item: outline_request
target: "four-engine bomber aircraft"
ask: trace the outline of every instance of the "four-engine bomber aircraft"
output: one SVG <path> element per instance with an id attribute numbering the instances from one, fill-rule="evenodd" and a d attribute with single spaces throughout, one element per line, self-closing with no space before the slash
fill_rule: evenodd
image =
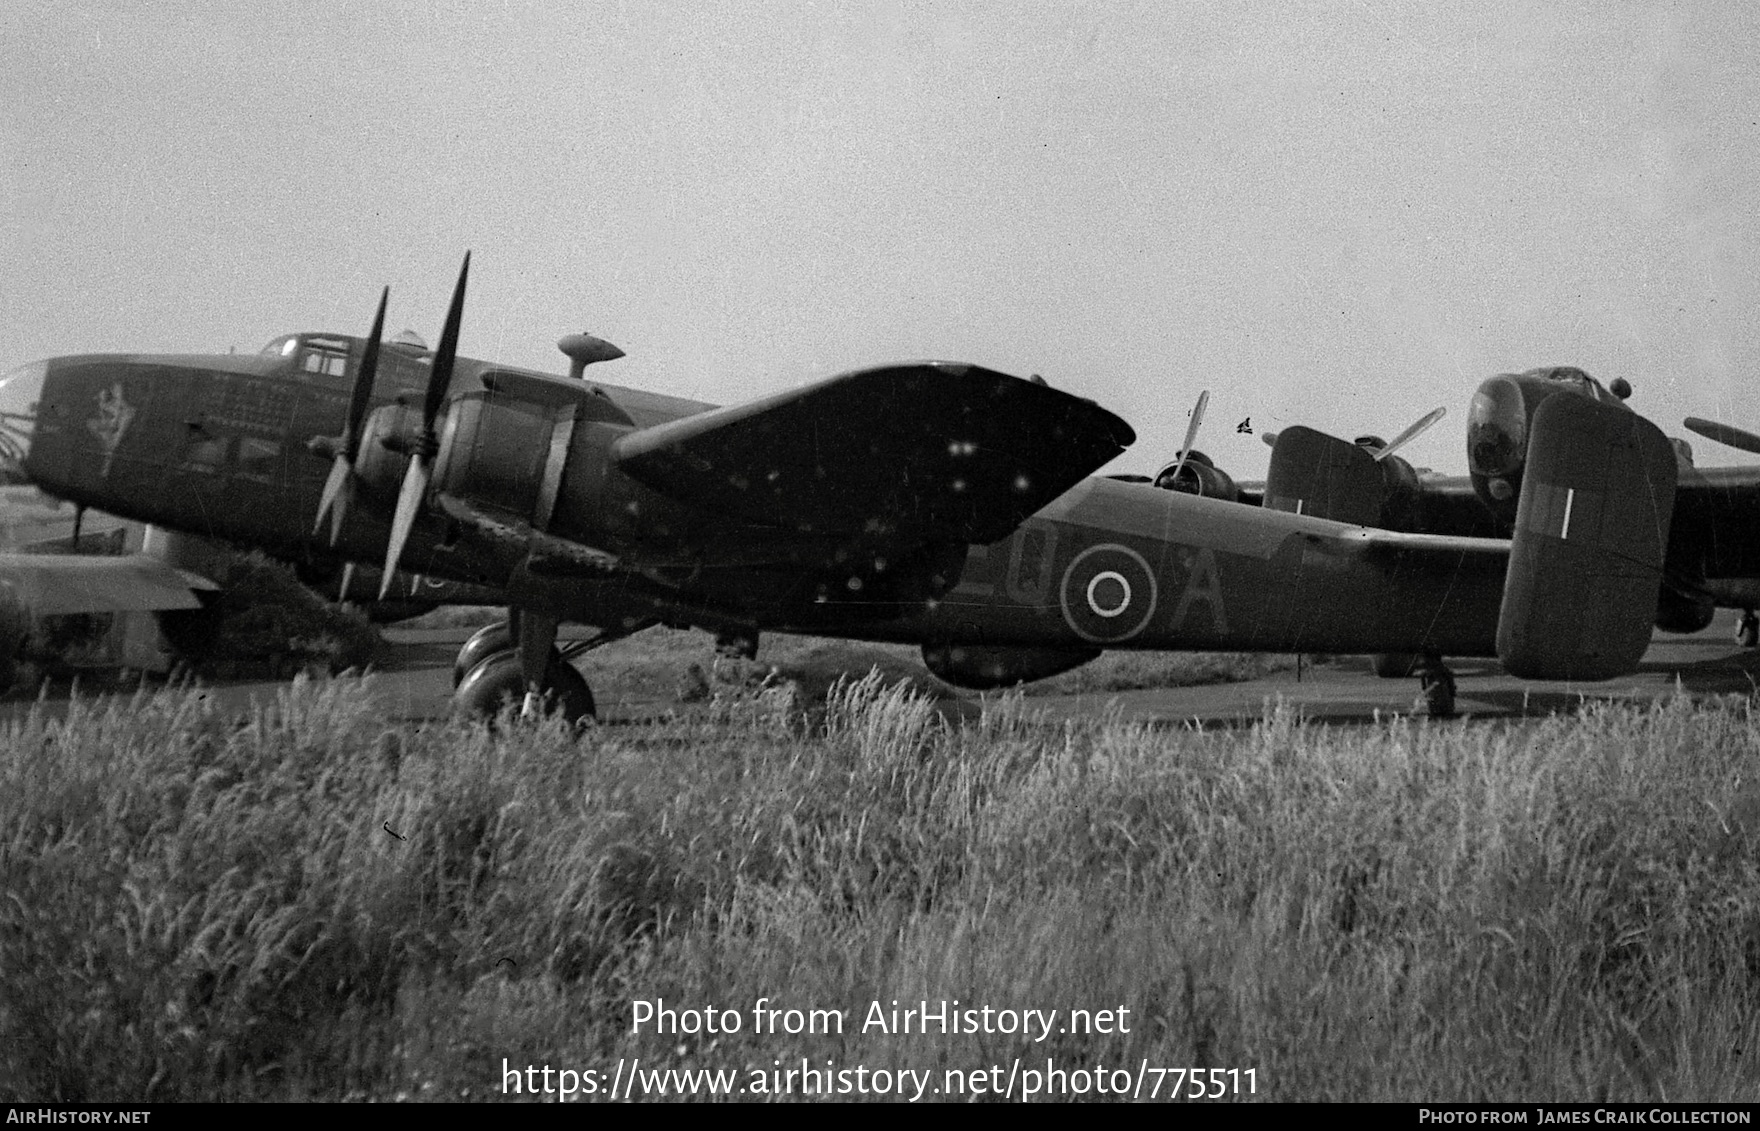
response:
<path id="1" fill-rule="evenodd" d="M 1470 408 L 1466 439 L 1470 474 L 1465 477 L 1421 476 L 1392 451 L 1440 414 L 1441 409 L 1389 445 L 1372 436 L 1349 442 L 1298 426 L 1266 438 L 1274 449 L 1267 483 L 1240 487 L 1201 456 L 1166 484 L 1180 490 L 1397 531 L 1510 538 L 1521 525 L 1524 472 L 1540 448 L 1532 426 L 1542 405 L 1554 398 L 1581 399 L 1626 412 L 1632 387 L 1621 379 L 1606 387 L 1576 367 L 1550 367 L 1491 377 L 1478 386 Z M 1760 641 L 1760 622 L 1752 612 L 1760 602 L 1760 540 L 1753 535 L 1753 516 L 1760 511 L 1760 476 L 1751 468 L 1696 468 L 1687 444 L 1675 440 L 1673 502 L 1653 620 L 1664 632 L 1691 633 L 1707 627 L 1718 607 L 1742 609 L 1738 639 L 1750 648 Z M 1760 454 L 1760 436 L 1708 420 L 1688 418 L 1685 423 L 1691 431 L 1745 451 Z M 1418 656 L 1377 656 L 1377 669 L 1386 674 L 1407 674 Z M 1603 502 L 1597 493 L 1565 499 L 1576 515 Z M 1642 490 L 1664 492 L 1664 478 L 1646 478 Z"/>
<path id="2" fill-rule="evenodd" d="M 528 711 L 550 693 L 573 718 L 593 714 L 591 691 L 555 647 L 559 621 L 590 624 L 604 643 L 657 623 L 705 628 L 750 653 L 764 629 L 921 644 L 929 669 L 954 684 L 984 688 L 1051 676 L 1114 648 L 1408 653 L 1417 656 L 1434 712 L 1452 710 L 1453 685 L 1440 656 L 1498 656 L 1516 676 L 1600 680 L 1634 669 L 1648 642 L 1675 498 L 1676 452 L 1651 423 L 1592 396 L 1543 398 L 1521 423 L 1526 462 L 1508 538 L 1376 528 L 1358 462 L 1300 429 L 1281 437 L 1264 508 L 1090 475 L 1135 440 L 1128 424 L 1086 399 L 972 365 L 926 362 L 860 370 L 727 409 L 586 381 L 584 367 L 622 354 L 586 334 L 562 340 L 573 367 L 567 379 L 457 357 L 468 255 L 436 350 L 381 339 L 385 301 L 368 337 L 311 333 L 277 339 L 258 357 L 83 355 L 30 364 L 0 380 L 0 405 L 25 474 L 51 494 L 131 518 L 261 547 L 289 559 L 316 552 L 499 589 L 510 604 L 508 622 L 474 636 L 459 656 L 461 706 L 482 711 L 523 690 Z"/>

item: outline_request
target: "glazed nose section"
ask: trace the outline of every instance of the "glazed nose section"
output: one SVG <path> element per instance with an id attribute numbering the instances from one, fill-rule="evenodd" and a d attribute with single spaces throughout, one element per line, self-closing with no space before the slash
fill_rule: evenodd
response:
<path id="1" fill-rule="evenodd" d="M 30 455 L 48 366 L 48 362 L 37 362 L 12 370 L 0 379 L 0 481 L 18 481 L 28 478 L 26 465 Z"/>
<path id="2" fill-rule="evenodd" d="M 1473 473 L 1490 478 L 1511 476 L 1521 469 L 1525 455 L 1526 411 L 1520 387 L 1511 377 L 1499 376 L 1485 380 L 1474 395 L 1469 413 L 1467 436 L 1469 466 Z"/>

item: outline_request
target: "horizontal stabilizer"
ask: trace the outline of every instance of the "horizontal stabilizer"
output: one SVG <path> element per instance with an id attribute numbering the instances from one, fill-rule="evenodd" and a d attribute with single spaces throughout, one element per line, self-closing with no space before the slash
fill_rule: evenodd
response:
<path id="1" fill-rule="evenodd" d="M 945 363 L 917 363 L 857 371 L 756 401 L 691 416 L 623 436 L 612 447 L 620 468 L 648 486 L 705 510 L 803 532 L 859 533 L 992 543 L 1119 453 L 1136 438 L 1127 423 L 1094 403 L 1045 386 L 975 366 Z"/>
<path id="2" fill-rule="evenodd" d="M 0 584 L 12 590 L 26 609 L 36 616 L 143 610 L 191 609 L 202 607 L 193 591 L 218 589 L 212 581 L 177 569 L 150 555 L 102 556 L 39 554 L 0 554 Z"/>
<path id="3" fill-rule="evenodd" d="M 1650 643 L 1675 497 L 1677 468 L 1673 447 L 1655 425 L 1626 409 L 1574 396 L 1553 396 L 1544 400 L 1534 414 L 1498 626 L 1496 651 L 1510 673 L 1522 678 L 1600 680 L 1632 672 Z"/>

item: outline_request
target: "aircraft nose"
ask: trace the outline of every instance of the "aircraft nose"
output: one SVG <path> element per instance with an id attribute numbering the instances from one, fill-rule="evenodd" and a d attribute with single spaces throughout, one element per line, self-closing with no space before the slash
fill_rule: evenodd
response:
<path id="1" fill-rule="evenodd" d="M 1469 412 L 1467 435 L 1469 466 L 1474 473 L 1489 478 L 1510 476 L 1519 471 L 1524 463 L 1527 418 L 1521 388 L 1513 378 L 1503 375 L 1490 378 L 1481 383 L 1473 398 Z"/>
<path id="2" fill-rule="evenodd" d="M 27 478 L 26 464 L 29 458 L 48 366 L 48 362 L 36 362 L 15 369 L 0 378 L 0 481 L 17 482 Z"/>

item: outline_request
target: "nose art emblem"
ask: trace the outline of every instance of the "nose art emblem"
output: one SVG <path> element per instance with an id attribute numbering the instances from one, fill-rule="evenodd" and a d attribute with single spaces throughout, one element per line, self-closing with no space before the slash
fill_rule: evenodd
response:
<path id="1" fill-rule="evenodd" d="M 108 477 L 116 452 L 135 414 L 135 410 L 124 398 L 122 382 L 117 381 L 109 389 L 98 392 L 97 415 L 86 422 L 88 429 L 101 443 L 104 453 L 100 477 Z"/>

